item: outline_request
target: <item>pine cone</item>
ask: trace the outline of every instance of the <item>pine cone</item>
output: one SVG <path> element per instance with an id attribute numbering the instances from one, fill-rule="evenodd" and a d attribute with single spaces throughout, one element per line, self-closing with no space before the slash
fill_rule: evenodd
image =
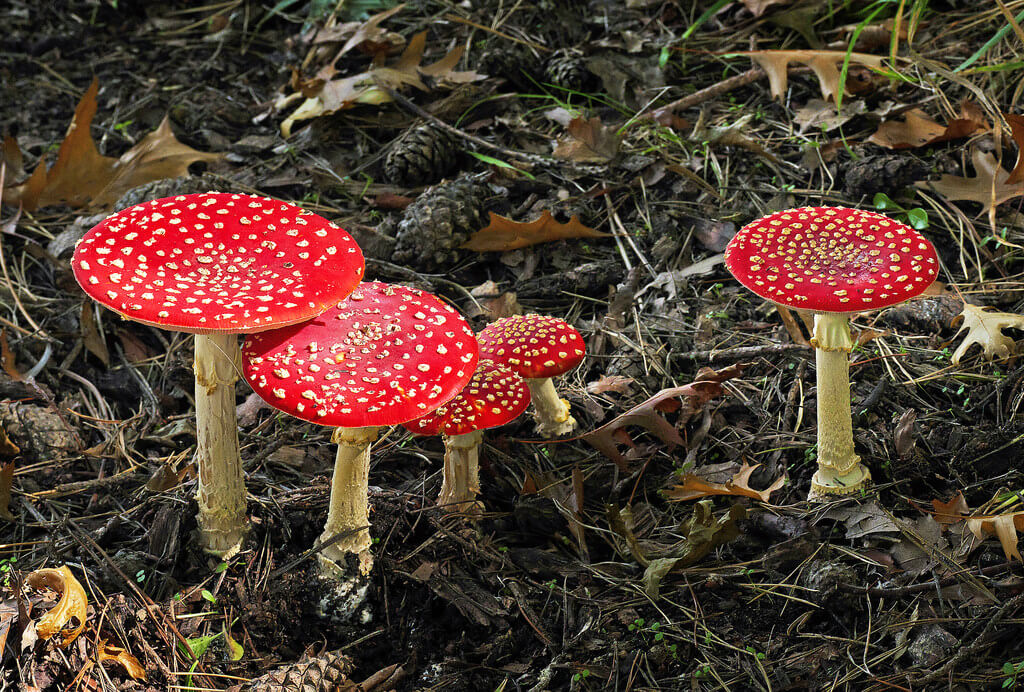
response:
<path id="1" fill-rule="evenodd" d="M 904 155 L 882 155 L 865 156 L 849 162 L 845 167 L 845 186 L 847 194 L 854 203 L 864 199 L 870 203 L 873 196 L 880 191 L 895 197 L 899 191 L 925 176 L 926 168 L 923 163 L 916 158 Z"/>
<path id="2" fill-rule="evenodd" d="M 395 141 L 385 160 L 384 171 L 387 180 L 396 185 L 417 186 L 438 182 L 455 169 L 457 162 L 457 143 L 450 133 L 431 122 L 421 122 L 404 131 Z"/>
<path id="3" fill-rule="evenodd" d="M 426 271 L 432 271 L 452 264 L 458 260 L 460 253 L 459 246 L 468 240 L 469 235 L 483 227 L 482 215 L 483 209 L 482 198 L 487 189 L 468 176 L 464 176 L 452 181 L 444 182 L 428 189 L 406 208 L 396 233 L 395 261 Z"/>
<path id="4" fill-rule="evenodd" d="M 504 77 L 515 90 L 531 92 L 537 88 L 537 84 L 541 79 L 540 63 L 528 47 L 515 43 L 509 43 L 502 45 L 496 45 L 487 49 L 480 57 L 479 66 L 479 71 L 491 77 Z"/>
<path id="5" fill-rule="evenodd" d="M 574 48 L 563 48 L 552 53 L 545 66 L 545 78 L 548 82 L 569 90 L 580 91 L 588 90 L 594 83 L 593 75 L 586 67 L 584 56 L 581 50 Z"/>
<path id="6" fill-rule="evenodd" d="M 328 652 L 319 656 L 286 665 L 251 681 L 247 692 L 333 692 L 356 687 L 347 680 L 347 675 L 352 669 L 351 660 L 338 652 Z"/>
<path id="7" fill-rule="evenodd" d="M 234 190 L 236 186 L 228 179 L 208 172 L 198 176 L 187 176 L 157 180 L 129 189 L 115 204 L 114 211 L 120 211 L 124 209 L 150 200 L 179 195 L 211 191 L 222 192 L 229 192 Z"/>

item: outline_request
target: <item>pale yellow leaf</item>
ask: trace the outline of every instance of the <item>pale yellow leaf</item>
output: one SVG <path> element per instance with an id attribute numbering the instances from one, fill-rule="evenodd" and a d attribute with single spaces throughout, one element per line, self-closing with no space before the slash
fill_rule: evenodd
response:
<path id="1" fill-rule="evenodd" d="M 849 63 L 876 68 L 882 68 L 882 57 L 856 52 L 817 50 L 766 50 L 738 53 L 748 56 L 765 71 L 769 79 L 772 98 L 782 98 L 787 88 L 789 63 L 796 62 L 808 66 L 816 74 L 823 97 L 827 100 L 839 92 L 840 73 L 839 66 L 849 57 Z"/>
<path id="2" fill-rule="evenodd" d="M 1006 328 L 1024 329 L 1024 316 L 1006 312 L 991 312 L 985 307 L 965 303 L 960 317 L 964 320 L 956 336 L 966 331 L 963 342 L 956 348 L 951 359 L 953 364 L 959 364 L 960 360 L 973 344 L 978 344 L 983 350 L 984 356 L 989 359 L 1007 357 L 1014 354 L 1016 345 L 1014 340 L 1001 331 Z"/>
<path id="3" fill-rule="evenodd" d="M 122 665 L 130 677 L 138 681 L 147 682 L 147 675 L 145 670 L 138 660 L 124 648 L 110 643 L 105 640 L 101 640 L 98 647 L 97 656 L 97 662 L 102 663 L 108 660 L 114 661 Z"/>

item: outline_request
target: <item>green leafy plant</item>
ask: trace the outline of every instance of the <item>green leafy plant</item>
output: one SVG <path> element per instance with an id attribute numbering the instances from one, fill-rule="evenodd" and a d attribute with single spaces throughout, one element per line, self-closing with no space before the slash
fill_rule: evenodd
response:
<path id="1" fill-rule="evenodd" d="M 1001 689 L 1016 689 L 1018 676 L 1024 671 L 1024 660 L 1016 663 L 1009 661 L 1005 662 L 1002 667 L 1002 672 L 1005 677 L 1001 685 Z"/>
<path id="2" fill-rule="evenodd" d="M 927 212 L 923 208 L 917 207 L 908 209 L 901 206 L 884 193 L 880 192 L 873 197 L 873 204 L 875 208 L 880 211 L 894 211 L 899 213 L 897 215 L 903 217 L 910 226 L 917 230 L 921 230 L 926 229 L 929 225 L 929 217 Z"/>

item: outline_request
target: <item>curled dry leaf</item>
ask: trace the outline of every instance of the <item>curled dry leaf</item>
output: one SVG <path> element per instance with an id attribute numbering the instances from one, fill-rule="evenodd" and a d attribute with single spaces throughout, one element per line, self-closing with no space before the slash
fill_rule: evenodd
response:
<path id="1" fill-rule="evenodd" d="M 956 336 L 966 331 L 963 342 L 957 347 L 950 360 L 956 365 L 974 343 L 981 346 L 985 357 L 989 359 L 1007 357 L 1015 353 L 1016 345 L 1014 340 L 1001 332 L 1006 328 L 1024 329 L 1024 316 L 1002 312 L 991 312 L 985 307 L 964 303 L 960 317 L 964 320 Z"/>
<path id="2" fill-rule="evenodd" d="M 97 654 L 97 660 L 100 664 L 108 660 L 114 661 L 122 665 L 130 677 L 136 680 L 144 682 L 147 681 L 147 675 L 145 670 L 138 660 L 124 648 L 110 643 L 106 640 L 101 640 L 98 647 Z"/>
<path id="3" fill-rule="evenodd" d="M 697 380 L 690 384 L 662 390 L 645 401 L 621 414 L 610 422 L 591 432 L 581 438 L 615 463 L 624 471 L 628 471 L 629 462 L 617 447 L 621 443 L 634 446 L 625 430 L 627 426 L 636 425 L 650 432 L 671 448 L 685 444 L 676 427 L 658 413 L 679 410 L 677 425 L 682 426 L 700 410 L 707 401 L 724 393 L 723 382 L 741 375 L 744 365 L 733 365 L 718 371 L 703 367 L 698 373 Z M 679 397 L 685 397 L 681 411 Z"/>
<path id="4" fill-rule="evenodd" d="M 769 78 L 772 97 L 781 99 L 787 90 L 789 63 L 795 62 L 809 66 L 818 79 L 823 98 L 827 99 L 832 98 L 839 92 L 840 74 L 839 66 L 849 57 L 850 63 L 876 68 L 882 68 L 882 57 L 856 52 L 848 54 L 844 51 L 806 50 L 766 50 L 737 53 L 749 57 L 766 72 Z"/>
<path id="5" fill-rule="evenodd" d="M 933 517 L 937 523 L 944 526 L 958 523 L 963 520 L 970 511 L 962 492 L 959 492 L 947 502 L 943 502 L 937 499 L 932 499 L 933 511 Z"/>
<path id="6" fill-rule="evenodd" d="M 905 113 L 902 121 L 889 121 L 882 123 L 868 141 L 877 145 L 892 149 L 914 148 L 940 142 L 967 137 L 977 132 L 985 131 L 989 128 L 982 109 L 972 102 L 964 101 L 961 105 L 960 115 L 944 126 L 928 117 L 922 110 L 914 109 Z"/>
<path id="7" fill-rule="evenodd" d="M 148 182 L 187 175 L 189 165 L 198 161 L 216 161 L 221 155 L 199 152 L 176 140 L 166 117 L 159 127 L 118 159 L 101 155 L 90 135 L 90 126 L 97 109 L 98 80 L 94 79 L 78 104 L 67 134 L 59 149 L 56 162 L 49 170 L 42 159 L 32 174 L 25 182 L 4 188 L 4 201 L 21 205 L 29 210 L 56 204 L 66 204 L 73 207 L 110 207 L 128 190 Z M 5 156 L 12 145 L 5 143 Z"/>
<path id="8" fill-rule="evenodd" d="M 49 568 L 36 570 L 28 575 L 25 580 L 27 585 L 37 589 L 46 588 L 53 590 L 61 595 L 57 604 L 36 621 L 36 631 L 41 639 L 49 639 L 70 625 L 72 618 L 77 619 L 78 623 L 65 633 L 61 641 L 61 647 L 66 647 L 78 637 L 85 628 L 87 616 L 87 598 L 84 589 L 65 564 L 57 569 Z"/>
<path id="9" fill-rule="evenodd" d="M 490 212 L 490 224 L 473 234 L 468 241 L 461 245 L 461 248 L 481 252 L 496 251 L 503 252 L 522 248 L 540 243 L 566 239 L 607 237 L 609 234 L 598 231 L 582 224 L 577 216 L 572 216 L 568 222 L 563 224 L 554 219 L 550 211 L 545 210 L 539 218 L 531 222 L 517 222 Z"/>
<path id="10" fill-rule="evenodd" d="M 15 468 L 15 462 L 11 460 L 0 466 L 0 518 L 13 522 L 16 518 L 10 510 L 9 506 L 10 504 L 13 479 Z M 2 447 L 4 441 L 13 446 L 9 441 L 1 428 L 0 431 L 0 447 Z M 3 454 L 2 448 L 0 454 Z"/>
<path id="11" fill-rule="evenodd" d="M 692 473 L 684 474 L 682 485 L 677 485 L 666 491 L 664 495 L 669 501 L 685 501 L 713 495 L 724 495 L 748 497 L 768 503 L 771 493 L 785 485 L 786 480 L 785 476 L 781 476 L 764 490 L 757 490 L 750 487 L 750 477 L 760 464 L 752 466 L 744 463 L 731 480 L 724 483 L 709 482 Z"/>
<path id="12" fill-rule="evenodd" d="M 966 524 L 969 530 L 980 540 L 984 540 L 984 534 L 995 535 L 999 540 L 1008 561 L 1014 558 L 1020 561 L 1024 561 L 1018 549 L 1018 541 L 1017 532 L 1024 529 L 1024 511 L 993 515 L 985 515 L 966 518 Z"/>

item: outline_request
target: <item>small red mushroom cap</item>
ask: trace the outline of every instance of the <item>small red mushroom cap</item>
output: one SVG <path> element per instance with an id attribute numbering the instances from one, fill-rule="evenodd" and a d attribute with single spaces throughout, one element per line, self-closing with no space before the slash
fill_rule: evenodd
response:
<path id="1" fill-rule="evenodd" d="M 777 212 L 759 219 L 742 228 L 729 243 L 725 253 L 726 267 L 743 285 L 761 297 L 784 306 L 819 312 L 845 313 L 877 309 L 900 303 L 923 292 L 937 278 L 938 260 L 933 244 L 913 228 L 878 213 L 838 207 L 808 207 Z"/>
<path id="2" fill-rule="evenodd" d="M 433 295 L 402 286 L 375 282 L 362 283 L 349 297 L 309 322 L 247 336 L 242 348 L 243 374 L 254 390 L 273 407 L 310 422 L 337 427 L 387 426 L 402 423 L 424 415 L 456 396 L 472 378 L 478 359 L 477 341 L 467 322 L 455 309 Z"/>
<path id="3" fill-rule="evenodd" d="M 510 369 L 489 360 L 481 359 L 471 380 L 457 396 L 428 415 L 402 424 L 412 432 L 421 435 L 445 435 L 456 436 L 503 425 L 515 419 L 527 409 L 531 399 L 530 391 L 523 380 Z"/>
<path id="4" fill-rule="evenodd" d="M 555 377 L 571 370 L 581 363 L 586 353 L 585 343 L 580 333 L 564 320 L 556 317 L 529 314 L 502 318 L 486 326 L 478 336 L 481 357 L 507 365 L 523 378 L 538 379 Z"/>
<path id="5" fill-rule="evenodd" d="M 251 195 L 211 192 L 157 199 L 122 210 L 91 229 L 78 244 L 72 261 L 75 278 L 90 297 L 126 318 L 168 329 L 194 333 L 249 333 L 307 321 L 349 294 L 363 278 L 364 260 L 358 245 L 343 229 L 319 216 L 288 203 Z"/>

